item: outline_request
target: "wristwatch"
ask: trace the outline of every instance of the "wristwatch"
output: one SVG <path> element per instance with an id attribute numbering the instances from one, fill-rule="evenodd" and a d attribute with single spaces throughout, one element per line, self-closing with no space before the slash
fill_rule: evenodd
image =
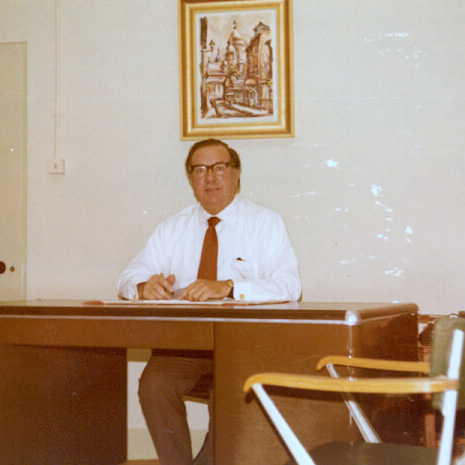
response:
<path id="1" fill-rule="evenodd" d="M 234 292 L 234 281 L 232 279 L 228 279 L 230 280 L 227 280 L 227 284 L 229 288 L 229 292 L 227 296 L 233 298 Z"/>

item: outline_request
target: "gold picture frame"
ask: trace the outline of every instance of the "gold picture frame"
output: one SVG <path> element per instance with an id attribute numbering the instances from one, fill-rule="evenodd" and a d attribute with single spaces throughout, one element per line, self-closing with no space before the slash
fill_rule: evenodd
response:
<path id="1" fill-rule="evenodd" d="M 292 23 L 292 0 L 179 0 L 180 81 L 181 89 L 181 140 L 193 140 L 211 137 L 230 139 L 273 137 L 294 137 Z"/>

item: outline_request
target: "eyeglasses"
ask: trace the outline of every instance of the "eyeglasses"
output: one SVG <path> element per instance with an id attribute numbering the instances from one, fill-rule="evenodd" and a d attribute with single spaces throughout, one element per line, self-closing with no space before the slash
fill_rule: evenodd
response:
<path id="1" fill-rule="evenodd" d="M 205 177 L 210 169 L 215 175 L 220 176 L 225 175 L 226 171 L 229 166 L 235 166 L 229 162 L 218 162 L 211 165 L 192 165 L 189 167 L 189 171 L 193 176 L 198 177 Z"/>

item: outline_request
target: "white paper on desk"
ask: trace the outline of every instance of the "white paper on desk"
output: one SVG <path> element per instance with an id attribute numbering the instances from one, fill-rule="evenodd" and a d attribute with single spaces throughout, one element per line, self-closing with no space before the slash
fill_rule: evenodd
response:
<path id="1" fill-rule="evenodd" d="M 236 300 L 229 298 L 216 300 L 216 299 L 201 302 L 171 299 L 173 300 L 119 300 L 97 301 L 86 302 L 89 304 L 130 305 L 186 305 L 190 306 L 201 305 L 203 306 L 208 305 L 240 306 L 274 304 L 286 303 L 289 301 L 256 301 Z"/>
<path id="2" fill-rule="evenodd" d="M 210 300 L 204 302 L 200 302 L 184 300 L 173 299 L 167 300 L 126 300 L 110 302 L 103 302 L 106 303 L 119 303 L 126 304 L 124 303 L 137 304 L 142 304 L 157 305 L 161 304 L 166 305 L 197 305 L 201 304 L 206 305 L 204 304 L 211 305 L 221 305 L 227 302 L 231 303 L 235 301 L 229 298 L 228 299 Z"/>

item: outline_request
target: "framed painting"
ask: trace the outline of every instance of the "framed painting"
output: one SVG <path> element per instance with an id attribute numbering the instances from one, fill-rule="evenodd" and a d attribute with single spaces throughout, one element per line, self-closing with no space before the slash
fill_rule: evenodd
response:
<path id="1" fill-rule="evenodd" d="M 233 138 L 294 137 L 292 21 L 291 0 L 179 0 L 180 71 L 181 93 L 181 140 L 191 140 L 212 137 L 229 139 Z"/>

